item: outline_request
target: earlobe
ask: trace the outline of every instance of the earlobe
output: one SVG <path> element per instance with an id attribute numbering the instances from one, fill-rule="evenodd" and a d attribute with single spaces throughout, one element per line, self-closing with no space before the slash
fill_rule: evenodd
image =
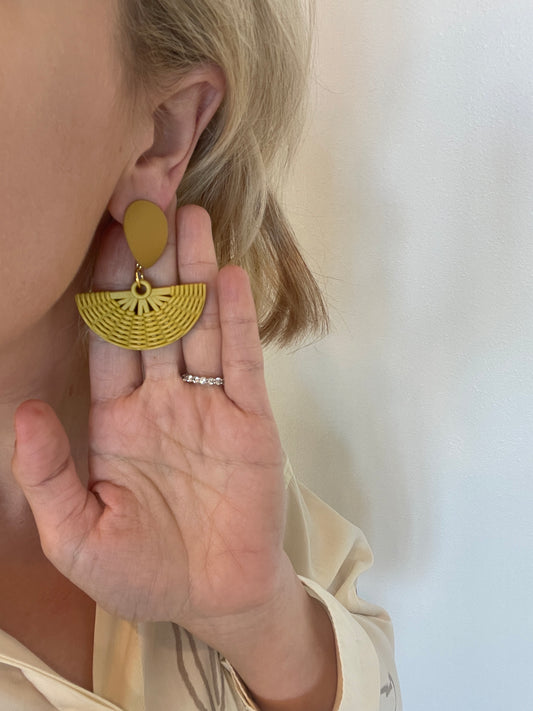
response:
<path id="1" fill-rule="evenodd" d="M 139 154 L 121 176 L 110 201 L 108 209 L 115 220 L 122 222 L 125 210 L 132 201 L 141 198 L 157 203 L 164 211 L 168 207 L 182 179 L 188 164 L 200 137 L 221 104 L 225 89 L 225 79 L 222 71 L 217 65 L 203 65 L 188 73 L 176 85 L 168 90 L 153 112 L 149 129 L 153 137 L 153 143 L 149 149 Z"/>

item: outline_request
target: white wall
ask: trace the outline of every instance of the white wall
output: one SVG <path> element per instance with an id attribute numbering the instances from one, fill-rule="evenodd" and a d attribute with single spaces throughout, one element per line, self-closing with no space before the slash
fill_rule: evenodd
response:
<path id="1" fill-rule="evenodd" d="M 395 621 L 398 663 L 406 711 L 489 711 L 533 708 L 531 685 L 533 622 L 532 523 L 533 479 L 533 3 L 529 0 L 403 0 L 319 0 L 315 111 L 293 182 L 290 206 L 303 247 L 326 287 L 335 327 L 330 338 L 292 354 L 268 354 L 269 385 L 283 438 L 297 473 L 329 502 L 366 531 L 377 559 L 374 567 L 360 582 L 363 595 L 386 606 Z"/>

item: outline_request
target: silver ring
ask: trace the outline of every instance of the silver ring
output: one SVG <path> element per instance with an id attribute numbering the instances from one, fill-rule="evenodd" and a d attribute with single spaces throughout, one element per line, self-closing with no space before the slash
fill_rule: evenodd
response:
<path id="1" fill-rule="evenodd" d="M 192 384 L 206 385 L 213 386 L 224 386 L 224 379 L 221 377 L 213 377 L 197 376 L 186 373 L 181 376 L 184 382 Z"/>

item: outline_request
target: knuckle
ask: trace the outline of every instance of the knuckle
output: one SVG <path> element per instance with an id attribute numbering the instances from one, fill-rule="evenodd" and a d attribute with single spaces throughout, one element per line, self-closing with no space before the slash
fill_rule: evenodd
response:
<path id="1" fill-rule="evenodd" d="M 212 269 L 216 265 L 212 260 L 198 259 L 193 257 L 187 258 L 180 257 L 180 265 L 181 269 L 199 268 L 203 271 L 199 273 L 204 274 L 206 270 Z M 187 275 L 188 278 L 194 278 L 188 270 Z"/>
<path id="2" fill-rule="evenodd" d="M 47 478 L 44 483 L 51 481 L 59 477 L 66 472 L 69 468 L 71 464 L 72 460 L 70 452 L 50 474 Z"/>
<path id="3" fill-rule="evenodd" d="M 218 312 L 213 311 L 209 312 L 204 311 L 201 316 L 196 327 L 197 330 L 204 330 L 208 331 L 220 329 L 220 322 Z"/>
<path id="4" fill-rule="evenodd" d="M 241 316 L 233 314 L 225 316 L 222 320 L 222 323 L 229 326 L 234 327 L 251 327 L 249 326 L 257 327 L 257 322 L 255 318 L 251 316 Z"/>
<path id="5" fill-rule="evenodd" d="M 28 483 L 25 485 L 28 490 L 38 490 L 43 488 L 63 475 L 70 467 L 72 463 L 72 459 L 70 453 L 47 475 L 34 483 Z"/>

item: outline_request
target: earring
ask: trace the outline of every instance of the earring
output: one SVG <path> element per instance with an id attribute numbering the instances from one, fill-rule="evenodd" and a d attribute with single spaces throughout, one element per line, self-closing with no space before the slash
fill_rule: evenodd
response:
<path id="1" fill-rule="evenodd" d="M 126 209 L 123 226 L 129 247 L 136 261 L 135 278 L 129 291 L 108 291 L 76 294 L 76 303 L 81 316 L 90 329 L 105 340 L 115 345 L 132 350 L 146 350 L 158 348 L 176 341 L 192 329 L 202 312 L 206 298 L 206 284 L 198 283 L 155 288 L 144 278 L 143 269 L 151 266 L 159 259 L 165 248 L 168 236 L 168 226 L 165 214 L 158 206 L 148 200 L 137 200 Z"/>

